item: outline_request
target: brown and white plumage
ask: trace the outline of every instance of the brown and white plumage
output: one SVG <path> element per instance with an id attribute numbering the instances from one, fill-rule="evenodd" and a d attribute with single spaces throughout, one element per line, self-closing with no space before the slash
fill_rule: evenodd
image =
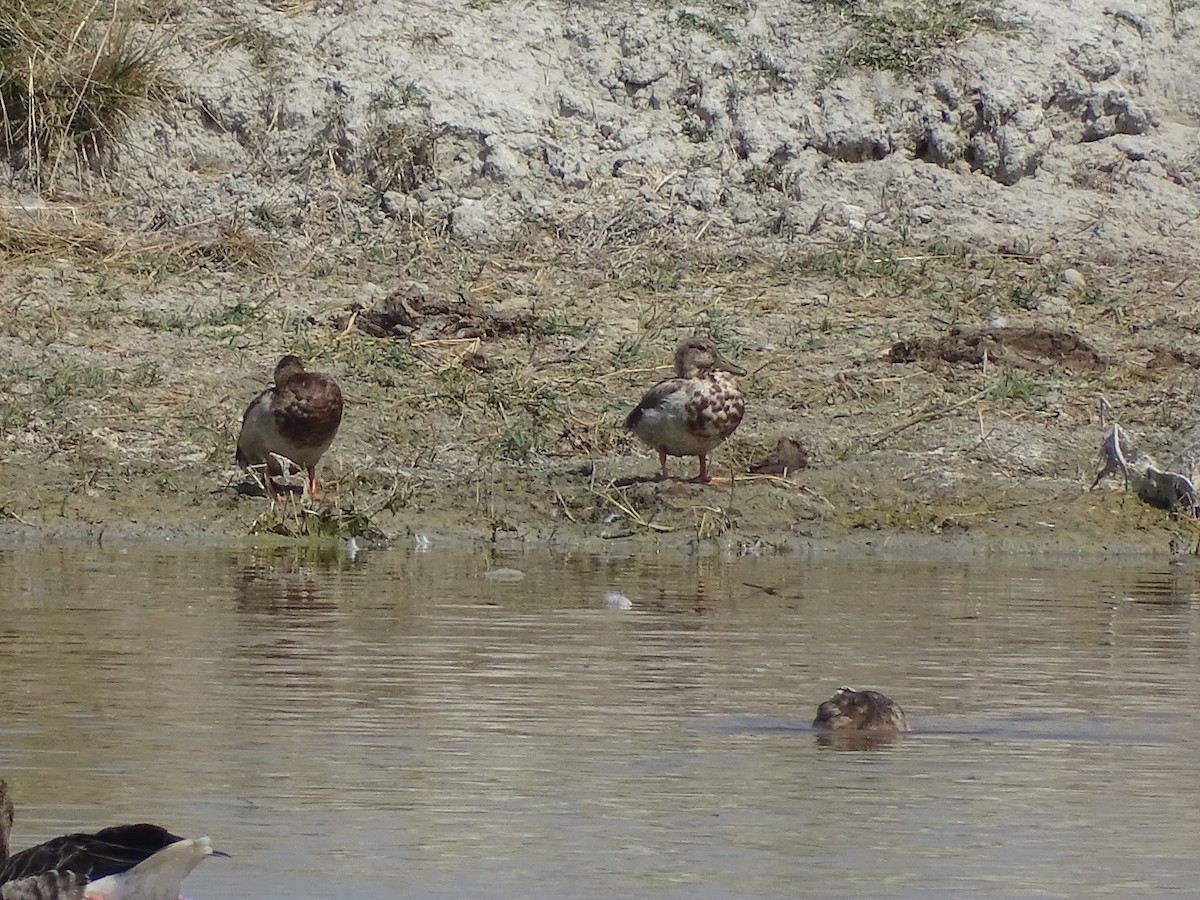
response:
<path id="1" fill-rule="evenodd" d="M 51 871 L 40 875 L 28 877 L 0 884 L 0 900 L 85 900 L 85 890 L 88 884 L 86 877 L 70 872 Z"/>
<path id="2" fill-rule="evenodd" d="M 910 731 L 903 709 L 884 694 L 871 690 L 858 691 L 850 687 L 842 687 L 829 699 L 820 704 L 812 726 L 817 729 L 835 731 L 851 731 L 898 734 Z"/>
<path id="3" fill-rule="evenodd" d="M 300 358 L 288 354 L 280 360 L 274 371 L 274 385 L 255 396 L 245 411 L 237 447 L 236 462 L 243 468 L 265 466 L 267 493 L 274 498 L 275 490 L 272 479 L 284 473 L 278 457 L 283 457 L 306 472 L 310 497 L 317 497 L 315 467 L 334 439 L 342 418 L 343 400 L 340 388 L 332 378 L 323 374 L 305 371 Z"/>
<path id="4" fill-rule="evenodd" d="M 707 455 L 735 431 L 741 422 L 745 409 L 744 399 L 735 382 L 724 374 L 745 375 L 744 369 L 726 359 L 712 341 L 700 337 L 682 341 L 675 352 L 675 375 L 661 381 L 647 392 L 625 421 L 624 427 L 658 452 L 662 477 L 668 478 L 666 456 L 697 456 L 699 461 L 698 483 L 710 482 L 707 465 Z"/>
<path id="5" fill-rule="evenodd" d="M 227 855 L 213 850 L 209 838 L 184 839 L 154 824 L 115 825 L 93 833 L 76 833 L 62 836 L 9 856 L 9 842 L 14 810 L 6 783 L 0 779 L 0 900 L 178 900 L 182 881 L 207 855 Z"/>

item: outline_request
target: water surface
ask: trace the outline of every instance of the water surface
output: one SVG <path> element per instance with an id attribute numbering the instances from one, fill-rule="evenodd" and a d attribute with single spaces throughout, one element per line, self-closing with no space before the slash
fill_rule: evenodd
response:
<path id="1" fill-rule="evenodd" d="M 17 795 L 16 847 L 81 828 L 149 818 L 185 834 L 208 833 L 233 859 L 207 861 L 186 883 L 192 898 L 711 898 L 1148 895 L 1196 890 L 1200 868 L 1200 650 L 1197 640 L 1199 581 L 1194 571 L 1020 561 L 1001 564 L 781 558 L 705 559 L 468 554 L 437 549 L 424 552 L 265 551 L 200 548 L 16 548 L 0 550 L 0 771 Z M 903 704 L 916 731 L 903 741 L 869 752 L 842 752 L 818 741 L 808 727 L 817 704 L 842 684 L 882 689 Z M 631 610 L 606 606 L 609 590 L 629 597 Z"/>

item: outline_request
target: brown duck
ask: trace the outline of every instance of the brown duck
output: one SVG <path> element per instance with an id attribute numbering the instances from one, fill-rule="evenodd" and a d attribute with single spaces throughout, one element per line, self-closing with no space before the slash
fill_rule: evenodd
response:
<path id="1" fill-rule="evenodd" d="M 658 452 L 662 477 L 668 479 L 667 456 L 698 456 L 699 474 L 695 481 L 707 484 L 710 480 L 707 463 L 707 455 L 734 432 L 742 420 L 745 408 L 744 399 L 735 382 L 724 374 L 745 375 L 744 369 L 725 358 L 712 341 L 698 337 L 682 341 L 675 353 L 675 375 L 661 381 L 649 390 L 625 420 L 624 427 Z"/>
<path id="2" fill-rule="evenodd" d="M 871 690 L 858 691 L 850 687 L 842 687 L 828 700 L 820 704 L 812 727 L 819 730 L 872 732 L 879 734 L 899 734 L 911 730 L 901 707 L 884 694 Z"/>
<path id="3" fill-rule="evenodd" d="M 315 467 L 334 439 L 343 415 L 343 398 L 338 384 L 328 375 L 306 371 L 300 358 L 288 354 L 280 360 L 274 371 L 274 385 L 258 394 L 246 408 L 237 445 L 236 462 L 243 468 L 265 466 L 267 492 L 272 499 L 277 495 L 272 478 L 284 474 L 279 457 L 286 459 L 296 468 L 307 472 L 309 497 L 319 498 L 316 486 Z"/>

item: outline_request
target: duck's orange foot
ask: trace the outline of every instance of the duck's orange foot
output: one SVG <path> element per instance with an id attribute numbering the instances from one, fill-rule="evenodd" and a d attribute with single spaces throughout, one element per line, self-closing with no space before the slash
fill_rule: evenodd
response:
<path id="1" fill-rule="evenodd" d="M 315 474 L 314 468 L 307 468 L 306 473 L 308 477 L 308 495 L 310 500 L 321 502 L 326 502 L 332 500 L 331 496 L 324 494 L 317 489 Z"/>

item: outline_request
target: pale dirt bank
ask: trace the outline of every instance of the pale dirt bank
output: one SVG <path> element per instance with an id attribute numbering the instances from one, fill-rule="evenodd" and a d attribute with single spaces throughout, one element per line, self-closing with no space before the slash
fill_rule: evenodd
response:
<path id="1" fill-rule="evenodd" d="M 850 2 L 665 4 L 333 2 L 271 6 L 234 0 L 197 7 L 162 2 L 155 31 L 176 86 L 168 102 L 141 115 L 104 169 L 36 191 L 21 170 L 7 172 L 0 286 L 12 304 L 0 327 L 0 515 L 5 537 L 228 540 L 265 527 L 296 531 L 315 517 L 266 512 L 230 464 L 241 411 L 284 351 L 338 377 L 349 399 L 345 425 L 320 470 L 341 508 L 315 529 L 537 544 L 806 551 L 1185 553 L 1197 547 L 1196 522 L 1144 506 L 1111 483 L 1089 493 L 1104 432 L 1096 395 L 1161 459 L 1196 439 L 1200 360 L 1200 290 L 1192 276 L 1200 228 L 1200 15 L 1192 3 L 1003 3 L 898 73 L 835 65 L 863 41 L 862 9 Z M 625 411 L 661 372 L 676 339 L 698 328 L 711 333 L 749 369 L 747 421 L 716 457 L 717 473 L 743 472 L 784 437 L 808 448 L 811 467 L 789 478 L 757 476 L 714 487 L 652 483 L 653 457 L 619 430 Z M 390 295 L 421 314 L 393 329 L 361 327 Z"/>

